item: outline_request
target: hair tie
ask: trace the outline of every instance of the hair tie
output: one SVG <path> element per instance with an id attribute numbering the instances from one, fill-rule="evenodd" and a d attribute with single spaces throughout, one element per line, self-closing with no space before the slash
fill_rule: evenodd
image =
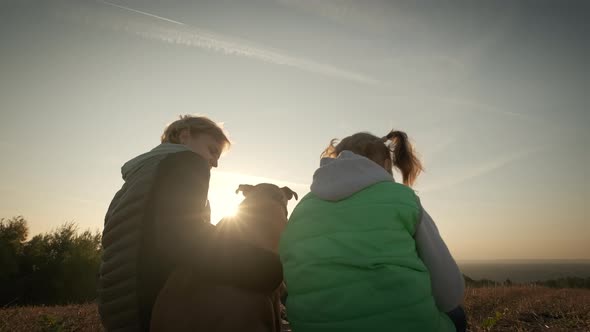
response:
<path id="1" fill-rule="evenodd" d="M 389 140 L 390 140 L 395 136 L 395 132 L 394 131 L 390 131 L 387 135 L 381 138 L 381 140 L 384 144 L 385 143 Z"/>

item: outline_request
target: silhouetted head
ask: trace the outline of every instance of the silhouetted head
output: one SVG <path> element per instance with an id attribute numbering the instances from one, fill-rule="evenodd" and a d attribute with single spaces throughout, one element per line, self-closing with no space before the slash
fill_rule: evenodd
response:
<path id="1" fill-rule="evenodd" d="M 281 235 L 286 226 L 288 213 L 287 206 L 288 201 L 292 198 L 298 199 L 298 195 L 294 191 L 287 187 L 280 188 L 276 185 L 265 183 L 256 185 L 240 184 L 235 193 L 242 192 L 245 198 L 240 205 L 238 211 L 235 216 L 224 218 L 217 226 L 222 233 L 239 238 L 253 244 L 258 247 L 267 249 L 274 252 L 278 252 L 278 246 Z"/>
<path id="2" fill-rule="evenodd" d="M 328 147 L 322 152 L 321 157 L 336 158 L 342 151 L 347 150 L 359 155 L 363 156 L 373 161 L 384 168 L 388 172 L 392 175 L 392 167 L 396 167 L 401 171 L 403 178 L 403 183 L 411 187 L 423 169 L 421 162 L 416 155 L 406 133 L 392 130 L 385 137 L 378 137 L 369 133 L 363 132 L 346 137 L 339 142 L 337 139 L 332 139 Z"/>
<path id="3" fill-rule="evenodd" d="M 210 167 L 217 167 L 219 158 L 223 152 L 229 149 L 230 143 L 220 124 L 215 123 L 209 118 L 202 116 L 185 115 L 167 126 L 161 137 L 161 143 L 169 143 L 182 144 L 208 161 Z"/>
<path id="4" fill-rule="evenodd" d="M 288 201 L 294 197 L 297 201 L 298 197 L 296 192 L 285 186 L 280 188 L 274 184 L 264 183 L 254 185 L 242 184 L 237 188 L 236 193 L 242 192 L 245 198 L 249 200 L 256 200 L 260 201 L 271 200 L 279 202 L 286 208 Z"/>

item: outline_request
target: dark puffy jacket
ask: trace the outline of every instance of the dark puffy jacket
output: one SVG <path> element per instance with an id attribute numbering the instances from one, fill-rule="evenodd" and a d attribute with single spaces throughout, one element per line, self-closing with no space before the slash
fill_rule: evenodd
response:
<path id="1" fill-rule="evenodd" d="M 102 241 L 103 253 L 98 290 L 98 306 L 103 325 L 109 331 L 128 331 L 149 330 L 152 307 L 158 294 L 171 272 L 178 266 L 185 266 L 193 269 L 204 284 L 228 284 L 257 291 L 270 293 L 282 282 L 282 268 L 278 256 L 268 252 L 237 241 L 224 241 L 214 236 L 215 227 L 209 223 L 209 209 L 207 203 L 207 196 L 210 173 L 208 164 L 205 160 L 181 144 L 162 144 L 146 154 L 141 155 L 125 164 L 122 169 L 124 184 L 112 200 L 106 215 Z"/>

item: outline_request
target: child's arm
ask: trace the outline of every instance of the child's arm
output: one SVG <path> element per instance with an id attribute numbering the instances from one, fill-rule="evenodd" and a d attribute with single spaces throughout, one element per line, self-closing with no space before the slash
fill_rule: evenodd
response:
<path id="1" fill-rule="evenodd" d="M 442 239 L 434 222 L 428 213 L 422 208 L 421 218 L 417 225 L 415 236 L 418 254 L 430 272 L 432 290 L 437 306 L 441 311 L 446 312 L 450 311 L 460 305 L 463 301 L 464 287 L 464 279 L 456 263 Z"/>

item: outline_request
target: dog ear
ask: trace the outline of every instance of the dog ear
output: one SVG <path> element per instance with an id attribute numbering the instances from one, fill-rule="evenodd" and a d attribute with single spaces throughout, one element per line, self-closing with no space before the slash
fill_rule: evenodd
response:
<path id="1" fill-rule="evenodd" d="M 254 187 L 253 185 L 241 184 L 240 184 L 238 188 L 235 190 L 236 194 L 240 192 L 240 190 L 243 194 L 245 198 L 247 195 Z"/>
<path id="2" fill-rule="evenodd" d="M 289 200 L 294 197 L 295 197 L 296 200 L 298 200 L 298 196 L 296 192 L 287 187 L 282 187 L 281 189 L 285 196 L 286 196 L 287 200 Z"/>

